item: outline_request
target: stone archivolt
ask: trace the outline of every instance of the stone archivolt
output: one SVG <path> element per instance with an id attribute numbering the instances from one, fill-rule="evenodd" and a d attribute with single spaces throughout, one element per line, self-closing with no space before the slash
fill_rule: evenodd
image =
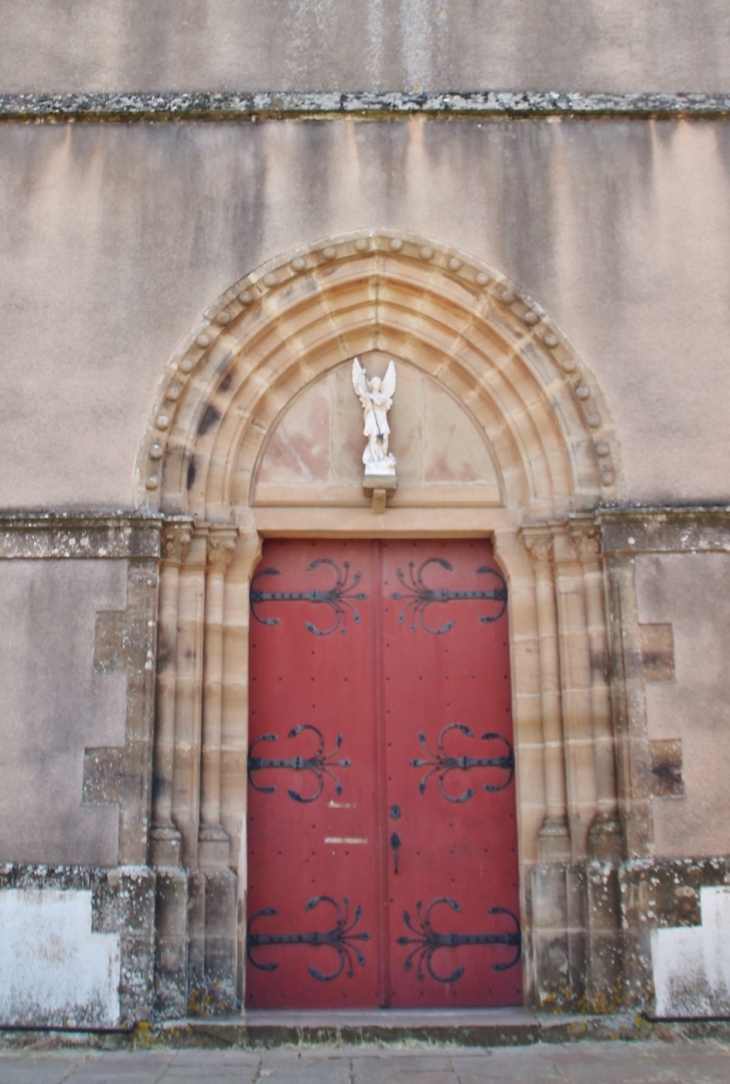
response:
<path id="1" fill-rule="evenodd" d="M 267 264 L 238 282 L 213 305 L 184 348 L 170 362 L 151 421 L 149 437 L 138 465 L 141 505 L 211 519 L 230 518 L 234 469 L 250 476 L 267 433 L 285 405 L 311 381 L 343 361 L 376 349 L 403 358 L 436 378 L 469 409 L 492 446 L 504 479 L 506 504 L 548 518 L 616 499 L 620 474 L 610 417 L 594 380 L 539 305 L 497 273 L 464 255 L 411 236 L 379 232 L 334 239 Z"/>
<path id="2" fill-rule="evenodd" d="M 240 996 L 246 884 L 237 864 L 245 824 L 249 583 L 265 535 L 321 534 L 346 536 L 491 535 L 509 586 L 524 934 L 526 938 L 525 984 L 529 1001 L 595 999 L 618 985 L 621 964 L 614 876 L 593 912 L 585 908 L 585 864 L 594 858 L 616 864 L 622 849 L 610 709 L 607 638 L 600 544 L 593 513 L 620 493 L 620 467 L 610 419 L 597 384 L 540 307 L 497 273 L 461 253 L 411 236 L 369 232 L 327 241 L 260 268 L 222 295 L 168 367 L 138 466 L 141 505 L 164 514 L 152 852 L 160 877 L 157 983 L 163 1013 L 183 1012 L 180 989 L 205 989 L 224 1006 Z M 319 378 L 357 357 L 376 352 L 405 362 L 448 391 L 482 434 L 496 467 L 500 499 L 462 507 L 438 495 L 373 516 L 368 500 L 264 508 L 253 500 L 256 474 L 267 440 L 295 397 Z M 573 916 L 588 910 L 584 926 Z"/>

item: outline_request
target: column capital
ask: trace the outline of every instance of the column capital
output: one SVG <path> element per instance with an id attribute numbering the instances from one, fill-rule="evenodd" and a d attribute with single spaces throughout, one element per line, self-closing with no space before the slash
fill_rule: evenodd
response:
<path id="1" fill-rule="evenodd" d="M 571 542 L 580 561 L 586 563 L 599 558 L 602 552 L 601 531 L 599 526 L 591 520 L 584 521 L 574 521 L 570 523 L 569 528 Z"/>
<path id="2" fill-rule="evenodd" d="M 553 560 L 554 552 L 554 538 L 553 533 L 550 529 L 540 528 L 523 528 L 519 535 L 533 563 L 537 565 L 549 564 Z"/>
<path id="3" fill-rule="evenodd" d="M 206 564 L 209 571 L 225 574 L 235 553 L 238 535 L 238 531 L 234 528 L 227 527 L 225 528 L 209 527 L 206 539 Z"/>
<path id="4" fill-rule="evenodd" d="M 192 539 L 193 531 L 192 523 L 176 523 L 165 525 L 162 530 L 161 539 L 161 554 L 163 562 L 180 566 L 185 562 Z"/>

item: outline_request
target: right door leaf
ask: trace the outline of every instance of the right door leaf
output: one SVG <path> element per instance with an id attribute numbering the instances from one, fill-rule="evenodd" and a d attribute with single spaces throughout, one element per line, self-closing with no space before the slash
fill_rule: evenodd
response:
<path id="1" fill-rule="evenodd" d="M 390 863 L 388 885 L 390 1003 L 394 1006 L 492 1006 L 522 1004 L 516 812 L 506 584 L 496 564 L 490 542 L 483 540 L 383 542 L 383 601 L 384 717 L 387 803 L 400 809 L 398 864 Z"/>

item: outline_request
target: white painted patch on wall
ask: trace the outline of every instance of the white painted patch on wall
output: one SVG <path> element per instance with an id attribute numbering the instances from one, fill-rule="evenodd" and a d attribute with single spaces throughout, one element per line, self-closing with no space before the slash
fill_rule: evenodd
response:
<path id="1" fill-rule="evenodd" d="M 92 894 L 90 890 L 8 889 L 0 893 L 0 1025 L 40 1024 L 62 1026 L 113 1026 L 119 1022 L 120 942 L 118 934 L 92 933 Z"/>
<path id="2" fill-rule="evenodd" d="M 700 901 L 702 925 L 698 927 L 677 927 L 653 930 L 651 944 L 653 972 L 656 995 L 656 1015 L 660 1017 L 704 1017 L 730 1014 L 730 886 L 700 888 Z"/>

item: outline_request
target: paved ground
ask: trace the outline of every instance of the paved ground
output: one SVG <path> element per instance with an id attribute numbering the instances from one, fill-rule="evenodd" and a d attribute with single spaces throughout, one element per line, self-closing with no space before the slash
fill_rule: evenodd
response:
<path id="1" fill-rule="evenodd" d="M 710 1040 L 694 1042 L 581 1043 L 481 1050 L 448 1049 L 386 1050 L 364 1048 L 253 1052 L 209 1050 L 159 1050 L 120 1052 L 60 1051 L 0 1051 L 0 1084 L 216 1084 L 398 1084 L 556 1084 L 620 1084 L 730 1084 L 730 1044 Z"/>

